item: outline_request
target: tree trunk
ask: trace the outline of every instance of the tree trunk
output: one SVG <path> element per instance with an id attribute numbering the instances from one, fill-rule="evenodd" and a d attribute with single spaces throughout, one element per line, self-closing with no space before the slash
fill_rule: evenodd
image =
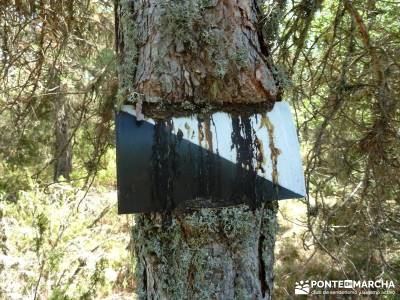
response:
<path id="1" fill-rule="evenodd" d="M 133 240 L 136 256 L 137 292 L 141 299 L 270 299 L 273 286 L 273 269 L 275 236 L 277 227 L 276 218 L 276 205 L 271 203 L 265 207 L 255 210 L 251 210 L 246 206 L 218 209 L 203 209 L 190 213 L 165 216 L 158 214 L 137 216 L 134 229 Z"/>
<path id="2" fill-rule="evenodd" d="M 139 103 L 145 113 L 146 105 L 161 105 L 168 111 L 168 105 L 180 105 L 186 109 L 192 105 L 217 105 L 231 106 L 256 103 L 270 107 L 281 95 L 272 61 L 269 56 L 267 44 L 260 27 L 261 13 L 256 0 L 199 0 L 171 1 L 143 0 L 123 1 L 116 1 L 116 41 L 119 60 L 119 104 L 127 101 Z M 274 244 L 277 225 L 276 217 L 277 203 L 268 202 L 258 208 L 250 208 L 244 205 L 219 209 L 202 209 L 184 212 L 142 214 L 137 216 L 133 236 L 136 259 L 138 294 L 144 299 L 270 299 L 273 287 Z"/>
<path id="3" fill-rule="evenodd" d="M 58 71 L 56 71 L 54 81 L 57 93 L 55 95 L 53 99 L 55 113 L 54 136 L 55 134 L 54 151 L 54 167 L 53 180 L 57 182 L 61 175 L 68 181 L 70 178 L 70 174 L 72 171 L 72 147 L 70 139 L 70 110 L 68 100 L 63 93 Z"/>

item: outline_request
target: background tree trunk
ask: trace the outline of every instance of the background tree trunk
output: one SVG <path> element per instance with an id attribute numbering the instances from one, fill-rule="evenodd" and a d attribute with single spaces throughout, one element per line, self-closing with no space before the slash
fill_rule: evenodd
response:
<path id="1" fill-rule="evenodd" d="M 69 181 L 72 170 L 72 146 L 70 140 L 70 109 L 67 97 L 63 94 L 63 90 L 58 70 L 55 70 L 52 82 L 56 92 L 53 98 L 54 108 L 54 134 L 55 138 L 54 147 L 54 167 L 53 180 L 56 181 L 62 176 Z"/>
<path id="2" fill-rule="evenodd" d="M 253 103 L 264 104 L 267 109 L 279 98 L 279 86 L 275 77 L 276 71 L 270 58 L 262 30 L 259 28 L 261 13 L 256 1 L 244 0 L 205 0 L 177 1 L 135 0 L 131 1 L 116 1 L 116 41 L 119 60 L 119 104 L 126 101 L 143 103 L 143 110 L 150 103 L 182 105 L 187 109 L 192 104 L 228 104 L 233 106 Z M 133 243 L 135 248 L 138 291 L 141 298 L 154 299 L 270 299 L 273 287 L 274 244 L 277 225 L 276 217 L 277 203 L 268 203 L 254 210 L 244 205 L 220 209 L 202 209 L 190 212 L 157 213 L 137 215 L 133 236 Z"/>

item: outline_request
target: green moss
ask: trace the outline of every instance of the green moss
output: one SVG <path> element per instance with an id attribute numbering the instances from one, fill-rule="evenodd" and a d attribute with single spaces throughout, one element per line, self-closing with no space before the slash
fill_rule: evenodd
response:
<path id="1" fill-rule="evenodd" d="M 215 71 L 214 71 L 216 76 L 220 78 L 223 78 L 227 72 L 228 70 L 229 65 L 229 61 L 228 60 L 221 57 L 218 57 L 215 61 Z"/>
<path id="2" fill-rule="evenodd" d="M 217 44 L 217 40 L 215 36 L 211 30 L 209 29 L 204 29 L 200 32 L 199 39 L 200 37 L 200 42 L 207 45 L 215 45 Z"/>
<path id="3" fill-rule="evenodd" d="M 120 28 L 119 28 L 123 45 L 123 49 L 121 49 L 121 54 L 118 65 L 117 70 L 119 77 L 119 90 L 117 94 L 117 99 L 116 104 L 117 110 L 127 100 L 132 97 L 133 92 L 132 87 L 134 83 L 137 67 L 138 49 L 137 45 L 138 41 L 138 34 L 136 26 L 135 26 L 133 13 L 130 1 L 120 1 L 120 16 L 119 20 L 120 24 Z"/>
<path id="4" fill-rule="evenodd" d="M 204 48 L 207 49 L 208 60 L 215 65 L 214 71 L 214 75 L 219 78 L 223 78 L 228 71 L 230 59 L 226 59 L 226 54 L 228 47 L 224 39 L 224 34 L 223 30 L 213 28 L 213 24 L 205 24 L 203 16 L 204 8 L 212 5 L 212 1 L 200 1 L 196 2 L 186 1 L 174 1 L 165 6 L 165 13 L 163 30 L 165 35 L 172 36 L 178 41 L 182 43 L 187 50 L 196 51 Z M 238 61 L 243 58 L 243 52 L 233 59 Z"/>
<path id="5" fill-rule="evenodd" d="M 238 49 L 231 55 L 230 59 L 239 67 L 243 67 L 245 66 L 247 61 L 248 61 L 248 50 L 243 47 Z"/>
<path id="6" fill-rule="evenodd" d="M 164 25 L 163 27 L 168 35 L 172 36 L 182 43 L 190 48 L 195 48 L 197 44 L 196 32 L 192 31 L 195 24 L 201 22 L 201 16 L 200 12 L 201 8 L 199 7 L 198 3 L 191 1 L 170 1 L 167 5 L 163 2 L 160 4 L 164 6 L 165 12 Z"/>
<path id="7" fill-rule="evenodd" d="M 260 210 L 252 211 L 245 205 L 241 206 L 218 209 L 202 209 L 189 213 L 182 213 L 168 217 L 158 214 L 136 216 L 136 225 L 133 230 L 133 240 L 137 257 L 136 271 L 138 282 L 139 295 L 144 299 L 146 295 L 143 279 L 145 275 L 145 265 L 151 263 L 153 270 L 158 279 L 157 284 L 162 284 L 157 289 L 162 290 L 167 299 L 210 299 L 219 294 L 221 281 L 217 276 L 224 276 L 224 268 L 227 259 L 232 260 L 250 269 L 254 273 L 258 268 L 254 260 L 254 249 L 258 242 L 258 231 L 260 227 Z M 239 299 L 246 299 L 248 295 L 248 283 L 239 281 L 235 285 L 235 295 L 240 295 Z M 267 222 L 275 222 L 274 212 L 265 212 L 265 226 L 269 226 Z M 274 234 L 276 226 L 271 224 L 271 228 L 267 228 L 268 234 Z M 234 258 L 229 253 L 236 253 Z M 220 270 L 220 274 L 214 270 Z M 229 249 L 227 254 L 226 247 Z"/>
<path id="8" fill-rule="evenodd" d="M 116 97 L 115 106 L 117 111 L 119 111 L 124 103 L 127 97 L 127 93 L 125 89 L 123 88 L 119 88 L 117 92 Z"/>
<path id="9" fill-rule="evenodd" d="M 289 78 L 287 73 L 284 69 L 277 65 L 271 70 L 272 72 L 274 77 L 279 84 L 285 89 L 291 88 L 293 87 L 293 83 L 291 79 Z"/>
<path id="10" fill-rule="evenodd" d="M 194 111 L 196 107 L 195 106 L 192 102 L 187 101 L 183 101 L 181 105 L 183 109 L 187 110 L 191 110 Z"/>

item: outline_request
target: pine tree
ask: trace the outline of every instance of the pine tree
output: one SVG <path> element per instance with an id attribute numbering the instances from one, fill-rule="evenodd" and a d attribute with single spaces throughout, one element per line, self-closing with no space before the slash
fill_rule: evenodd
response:
<path id="1" fill-rule="evenodd" d="M 274 74 L 274 68 L 260 24 L 264 21 L 261 10 L 256 1 L 208 1 L 202 0 L 180 1 L 117 1 L 115 8 L 119 87 L 118 100 L 119 104 L 129 101 L 146 105 L 163 103 L 166 110 L 170 106 L 194 107 L 208 104 L 229 105 L 233 107 L 251 105 L 255 103 L 269 107 L 280 97 L 280 89 Z M 270 299 L 273 287 L 274 244 L 277 227 L 276 213 L 277 203 L 270 202 L 254 209 L 245 205 L 218 209 L 204 209 L 188 212 L 138 214 L 133 232 L 133 240 L 137 261 L 136 265 L 138 293 L 142 299 Z"/>

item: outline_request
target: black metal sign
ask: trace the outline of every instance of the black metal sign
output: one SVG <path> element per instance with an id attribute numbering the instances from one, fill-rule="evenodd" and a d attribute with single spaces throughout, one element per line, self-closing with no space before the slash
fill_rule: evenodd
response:
<path id="1" fill-rule="evenodd" d="M 233 115 L 223 112 L 201 115 L 195 115 L 158 120 L 152 119 L 137 120 L 134 109 L 130 106 L 124 106 L 116 116 L 117 150 L 118 212 L 123 213 L 149 212 L 193 209 L 205 207 L 224 207 L 245 203 L 252 207 L 257 207 L 264 201 L 303 197 L 305 193 L 303 173 L 298 142 L 288 106 L 285 102 L 278 102 L 272 111 L 261 114 Z"/>

